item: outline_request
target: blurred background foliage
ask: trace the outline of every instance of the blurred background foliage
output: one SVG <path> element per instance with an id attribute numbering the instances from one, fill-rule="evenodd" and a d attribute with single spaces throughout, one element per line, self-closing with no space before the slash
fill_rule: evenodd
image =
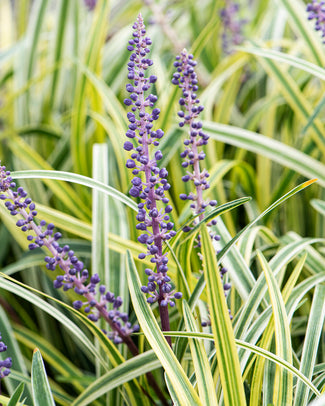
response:
<path id="1" fill-rule="evenodd" d="M 211 136 L 205 161 L 211 176 L 211 188 L 206 195 L 222 204 L 242 196 L 252 196 L 252 201 L 222 217 L 229 239 L 284 194 L 304 180 L 317 177 L 318 182 L 266 215 L 239 248 L 256 278 L 262 270 L 255 264 L 257 247 L 270 259 L 285 246 L 306 237 L 325 238 L 323 198 L 325 183 L 324 81 L 325 49 L 318 34 L 306 17 L 303 1 L 279 0 L 275 1 L 239 0 L 238 18 L 242 24 L 243 42 L 239 46 L 231 45 L 228 53 L 223 50 L 222 37 L 224 26 L 219 14 L 226 2 L 210 0 L 143 0 L 98 0 L 93 8 L 88 0 L 0 0 L 0 156 L 2 164 L 12 171 L 41 170 L 67 171 L 95 178 L 127 194 L 130 186 L 130 174 L 125 165 L 126 154 L 123 148 L 127 123 L 123 100 L 126 96 L 128 51 L 126 47 L 135 18 L 141 11 L 153 44 L 151 54 L 154 64 L 150 72 L 158 77 L 155 87 L 161 112 L 158 124 L 166 133 L 161 146 L 171 185 L 170 197 L 175 210 L 173 214 L 177 229 L 190 215 L 189 207 L 177 197 L 190 186 L 183 183 L 179 154 L 182 148 L 182 132 L 177 125 L 178 91 L 171 83 L 174 57 L 186 46 L 196 58 L 204 125 Z M 77 339 L 36 307 L 3 288 L 0 298 L 1 310 L 0 330 L 9 347 L 12 328 L 20 348 L 15 356 L 17 374 L 25 374 L 29 366 L 31 349 L 36 345 L 43 348 L 53 387 L 57 389 L 62 404 L 77 395 L 101 371 L 85 349 L 76 344 Z M 65 234 L 65 238 L 89 266 L 95 266 L 91 253 L 98 228 L 94 220 L 94 196 L 90 187 L 45 178 L 41 179 L 19 179 L 37 205 L 40 216 L 55 223 Z M 53 290 L 50 275 L 42 264 L 43 253 L 26 253 L 27 242 L 1 207 L 0 240 L 0 265 L 4 272 L 37 289 L 69 303 L 73 299 Z M 135 257 L 143 248 L 136 242 L 135 217 L 133 211 L 112 198 L 107 198 L 106 224 L 109 229 L 109 255 L 105 260 L 103 279 L 128 302 L 123 255 L 130 247 Z M 292 339 L 298 355 L 306 327 L 312 296 L 310 292 L 294 320 Z M 313 258 L 302 271 L 301 277 L 324 273 L 323 245 L 309 248 Z M 234 293 L 231 299 L 232 313 L 236 314 L 241 304 L 238 294 Z M 94 154 L 94 144 L 106 144 L 104 156 Z M 282 273 L 282 281 L 286 281 L 295 264 L 287 264 Z M 16 383 L 7 378 L 7 390 L 11 392 Z M 324 350 L 321 345 L 318 362 L 324 362 Z M 178 317 L 176 311 L 173 320 L 176 328 Z M 80 378 L 80 369 L 89 373 Z M 194 255 L 191 262 L 199 264 Z M 66 368 L 60 368 L 59 358 Z M 117 399 L 120 394 L 109 394 Z M 60 309 L 72 318 L 68 311 Z"/>

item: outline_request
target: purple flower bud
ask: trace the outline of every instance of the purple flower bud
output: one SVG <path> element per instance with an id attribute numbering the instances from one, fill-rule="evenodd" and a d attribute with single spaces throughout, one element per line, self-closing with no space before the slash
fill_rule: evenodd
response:
<path id="1" fill-rule="evenodd" d="M 128 159 L 126 163 L 126 167 L 129 168 L 135 168 L 136 165 L 134 161 L 130 159 Z"/>
<path id="2" fill-rule="evenodd" d="M 55 240 L 59 240 L 62 236 L 63 235 L 59 232 L 58 232 L 54 234 L 54 238 Z"/>
<path id="3" fill-rule="evenodd" d="M 138 240 L 139 242 L 144 244 L 146 243 L 148 239 L 148 235 L 146 234 L 141 234 L 138 238 Z"/>
<path id="4" fill-rule="evenodd" d="M 147 286 L 150 292 L 154 292 L 156 290 L 156 286 L 154 282 L 149 282 Z"/>
<path id="5" fill-rule="evenodd" d="M 160 139 L 164 136 L 164 132 L 160 129 L 159 128 L 156 132 L 156 136 L 159 140 Z"/>
<path id="6" fill-rule="evenodd" d="M 158 213 L 159 214 L 157 209 L 155 208 L 149 211 L 149 216 L 153 218 L 154 218 L 158 217 Z"/>
<path id="7" fill-rule="evenodd" d="M 84 303 L 80 300 L 77 300 L 73 302 L 73 307 L 78 310 L 82 308 L 83 304 Z"/>
<path id="8" fill-rule="evenodd" d="M 155 152 L 155 158 L 157 161 L 162 159 L 163 157 L 163 153 L 162 155 L 161 150 L 160 152 L 159 150 Z"/>
<path id="9" fill-rule="evenodd" d="M 166 178 L 168 175 L 168 171 L 164 168 L 162 168 L 159 172 L 159 176 L 162 178 Z"/>
<path id="10" fill-rule="evenodd" d="M 155 245 L 152 245 L 149 250 L 152 256 L 153 255 L 154 255 L 158 253 L 159 252 L 159 248 Z"/>
<path id="11" fill-rule="evenodd" d="M 123 301 L 121 297 L 119 295 L 114 301 L 114 305 L 113 303 L 114 308 L 118 308 L 122 305 Z"/>
<path id="12" fill-rule="evenodd" d="M 129 130 L 126 132 L 126 136 L 129 138 L 134 138 L 135 136 L 135 132 L 131 130 Z"/>
<path id="13" fill-rule="evenodd" d="M 90 281 L 92 284 L 98 284 L 100 281 L 99 275 L 97 274 L 95 274 L 91 276 Z"/>
<path id="14" fill-rule="evenodd" d="M 157 116 L 160 114 L 160 109 L 159 108 L 155 108 L 154 110 L 153 108 L 152 115 Z"/>
<path id="15" fill-rule="evenodd" d="M 128 151 L 131 151 L 133 149 L 133 145 L 130 141 L 126 141 L 124 144 L 124 149 Z"/>
<path id="16" fill-rule="evenodd" d="M 130 189 L 129 194 L 134 197 L 138 197 L 139 196 L 141 191 L 139 191 L 141 190 L 137 187 L 134 186 Z"/>

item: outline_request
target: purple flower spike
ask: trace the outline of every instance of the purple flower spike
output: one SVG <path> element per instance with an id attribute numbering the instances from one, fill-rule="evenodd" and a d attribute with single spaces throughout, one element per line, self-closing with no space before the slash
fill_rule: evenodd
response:
<path id="1" fill-rule="evenodd" d="M 184 49 L 180 56 L 177 56 L 174 65 L 177 70 L 173 76 L 172 83 L 178 86 L 182 91 L 182 96 L 180 100 L 180 105 L 184 109 L 177 114 L 183 120 L 180 122 L 181 127 L 188 126 L 189 138 L 184 141 L 185 149 L 180 155 L 184 160 L 182 166 L 193 171 L 188 170 L 186 174 L 182 178 L 183 182 L 193 181 L 196 191 L 196 196 L 192 192 L 188 195 L 184 194 L 179 195 L 181 200 L 191 200 L 194 202 L 191 206 L 195 215 L 200 214 L 199 218 L 201 221 L 204 217 L 204 212 L 206 208 L 210 203 L 203 200 L 203 191 L 209 188 L 209 184 L 207 180 L 209 176 L 208 172 L 204 169 L 200 170 L 200 163 L 204 160 L 205 154 L 199 149 L 208 144 L 209 137 L 202 130 L 202 124 L 198 119 L 199 114 L 203 111 L 204 107 L 200 105 L 200 101 L 197 97 L 196 92 L 198 89 L 198 83 L 197 76 L 195 72 L 196 61 L 193 60 L 193 56 Z M 216 205 L 216 201 L 211 201 L 212 205 Z"/>
<path id="2" fill-rule="evenodd" d="M 118 298 L 118 306 L 114 303 L 114 309 L 110 311 L 110 316 L 107 307 L 108 303 L 112 303 L 113 293 L 107 292 L 103 285 L 98 286 L 100 280 L 98 274 L 92 275 L 89 280 L 89 274 L 88 270 L 84 268 L 83 262 L 78 259 L 68 245 L 62 247 L 58 242 L 62 236 L 59 232 L 54 233 L 54 224 L 48 224 L 43 220 L 37 223 L 37 213 L 35 210 L 35 205 L 30 198 L 27 198 L 27 193 L 20 187 L 15 190 L 16 186 L 5 166 L 0 166 L 0 199 L 4 201 L 5 206 L 12 215 L 19 214 L 22 218 L 16 222 L 17 227 L 23 231 L 28 233 L 27 240 L 32 241 L 29 245 L 29 249 L 32 250 L 42 247 L 46 247 L 52 255 L 44 257 L 47 269 L 54 271 L 58 266 L 65 274 L 58 275 L 54 282 L 54 288 L 61 288 L 65 291 L 72 289 L 78 294 L 82 296 L 84 300 L 78 300 L 73 303 L 74 308 L 79 309 L 83 308 L 90 320 L 95 321 L 102 317 L 108 322 L 113 332 L 107 334 L 112 339 L 118 337 L 123 342 L 127 343 L 131 351 L 136 355 L 137 351 L 129 337 L 133 330 L 130 326 L 126 327 L 127 319 L 124 314 L 122 319 L 117 307 L 122 306 L 122 299 Z M 3 347 L 0 341 L 0 353 Z M 1 361 L 0 363 L 0 379 L 1 377 Z M 96 299 L 100 296 L 99 300 Z"/>
<path id="3" fill-rule="evenodd" d="M 243 37 L 242 30 L 244 25 L 247 21 L 243 19 L 240 19 L 238 15 L 239 11 L 239 4 L 228 0 L 225 7 L 220 12 L 220 16 L 223 24 L 222 41 L 222 45 L 224 53 L 230 53 L 232 45 L 239 45 L 243 41 Z"/>
<path id="4" fill-rule="evenodd" d="M 162 249 L 163 242 L 172 238 L 176 233 L 172 230 L 174 226 L 166 213 L 172 212 L 172 208 L 169 204 L 164 208 L 159 208 L 161 202 L 165 204 L 169 203 L 164 193 L 171 187 L 166 179 L 168 173 L 165 168 L 159 168 L 157 162 L 163 158 L 163 153 L 159 150 L 151 152 L 151 145 L 157 146 L 164 133 L 161 129 L 153 130 L 154 121 L 158 119 L 160 110 L 154 107 L 158 97 L 150 93 L 151 85 L 156 82 L 156 76 L 147 74 L 147 70 L 154 63 L 148 57 L 150 50 L 151 40 L 146 35 L 146 31 L 141 14 L 140 14 L 133 26 L 133 37 L 129 42 L 127 48 L 131 53 L 130 59 L 128 63 L 128 77 L 132 83 L 126 84 L 126 90 L 130 93 L 129 98 L 124 101 L 126 105 L 131 107 L 131 111 L 127 115 L 130 124 L 126 135 L 129 139 L 131 134 L 138 144 L 132 151 L 131 159 L 127 159 L 126 166 L 133 170 L 133 175 L 138 175 L 132 181 L 133 185 L 130 190 L 131 196 L 140 198 L 137 217 L 138 223 L 136 228 L 144 232 L 138 237 L 138 241 L 146 246 L 148 252 L 139 254 L 139 259 L 143 259 L 149 256 L 152 263 L 156 264 L 156 272 L 150 272 L 148 285 L 143 287 L 142 291 L 149 294 L 148 303 L 158 302 L 160 307 L 165 307 L 172 302 L 175 293 L 165 279 L 168 260 Z M 127 146 L 126 151 L 131 146 L 128 142 Z M 175 297 L 181 297 L 180 292 Z"/>
<path id="5" fill-rule="evenodd" d="M 177 113 L 181 120 L 179 124 L 181 128 L 188 128 L 188 137 L 184 142 L 185 150 L 180 154 L 183 159 L 182 167 L 188 169 L 186 174 L 181 178 L 185 182 L 193 181 L 196 193 L 180 194 L 180 199 L 184 201 L 189 200 L 193 202 L 190 206 L 200 222 L 204 219 L 207 206 L 215 207 L 218 203 L 214 200 L 208 201 L 203 200 L 203 192 L 210 187 L 208 180 L 209 174 L 205 169 L 201 170 L 201 166 L 205 156 L 204 152 L 199 150 L 208 143 L 209 136 L 202 131 L 202 124 L 197 118 L 204 108 L 197 97 L 196 92 L 198 89 L 198 81 L 195 71 L 196 61 L 193 60 L 193 56 L 184 49 L 180 56 L 177 56 L 174 64 L 176 71 L 173 75 L 172 83 L 178 86 L 182 91 L 182 96 L 179 102 L 182 110 Z M 198 234 L 195 248 L 201 248 L 201 238 Z M 220 240 L 220 236 L 211 232 L 210 237 L 216 241 Z M 182 232 L 189 232 L 193 229 L 189 226 L 184 226 Z M 224 290 L 226 294 L 230 288 L 230 284 L 224 283 Z M 216 220 L 212 220 L 206 225 L 209 227 L 216 225 Z M 225 268 L 221 269 L 221 277 L 227 272 Z M 195 218 L 194 224 L 198 221 Z"/>
<path id="6" fill-rule="evenodd" d="M 1 379 L 9 375 L 11 371 L 10 370 L 11 366 L 12 368 L 12 359 L 9 357 L 3 360 L 0 359 L 0 379 Z M 7 346 L 1 341 L 2 339 L 1 334 L 0 332 L 0 353 L 3 352 L 5 352 L 7 350 Z M 0 393 L 1 395 L 1 390 Z"/>
<path id="7" fill-rule="evenodd" d="M 323 39 L 323 43 L 325 43 L 325 1 L 313 0 L 313 1 L 307 4 L 307 6 L 306 10 L 308 13 L 308 19 L 311 20 L 315 20 L 315 30 L 321 32 L 321 35 Z"/>
<path id="8" fill-rule="evenodd" d="M 84 2 L 89 11 L 91 11 L 96 7 L 97 1 L 98 0 L 84 0 Z"/>

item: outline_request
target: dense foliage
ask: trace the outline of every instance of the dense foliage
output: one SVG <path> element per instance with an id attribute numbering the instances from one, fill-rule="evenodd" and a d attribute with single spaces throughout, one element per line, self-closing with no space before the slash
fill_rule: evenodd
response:
<path id="1" fill-rule="evenodd" d="M 325 43 L 325 6 L 323 1 L 282 0 L 274 1 L 234 1 L 100 0 L 96 1 L 0 0 L 0 404 L 7 405 L 153 405 L 324 405 L 325 363 L 324 335 L 325 303 L 325 168 L 324 89 Z"/>

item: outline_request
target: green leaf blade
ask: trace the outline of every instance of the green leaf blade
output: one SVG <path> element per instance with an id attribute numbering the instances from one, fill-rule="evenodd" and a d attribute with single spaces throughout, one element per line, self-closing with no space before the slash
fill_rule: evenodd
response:
<path id="1" fill-rule="evenodd" d="M 34 350 L 32 365 L 32 372 L 31 377 L 33 398 L 34 406 L 55 406 L 55 403 L 51 391 L 47 377 L 42 357 L 40 351 L 37 349 Z"/>
<path id="2" fill-rule="evenodd" d="M 312 378 L 321 335 L 325 317 L 325 304 L 324 300 L 325 294 L 325 285 L 317 285 L 315 289 L 311 310 L 309 315 L 304 344 L 302 352 L 300 368 L 300 372 L 305 375 L 308 379 Z M 309 392 L 308 387 L 299 380 L 296 388 L 294 406 L 307 405 Z"/>
<path id="3" fill-rule="evenodd" d="M 246 405 L 246 401 L 240 367 L 235 341 L 234 334 L 230 319 L 219 272 L 216 256 L 209 234 L 206 227 L 202 227 L 201 232 L 202 244 L 203 266 L 207 289 L 212 329 L 215 343 L 221 382 L 224 398 L 225 406 L 240 405 Z"/>
<path id="4" fill-rule="evenodd" d="M 213 406 L 218 405 L 216 394 L 215 386 L 213 380 L 209 363 L 204 344 L 202 340 L 197 340 L 189 339 L 190 346 L 194 367 L 196 377 L 198 385 L 199 394 L 203 404 L 208 406 L 209 405 Z M 193 332 L 197 332 L 199 331 L 192 314 L 189 306 L 184 299 L 183 306 L 184 318 L 187 330 Z"/>
<path id="5" fill-rule="evenodd" d="M 265 275 L 265 278 L 268 286 L 273 312 L 275 328 L 275 339 L 277 355 L 289 362 L 292 362 L 292 351 L 290 330 L 288 318 L 286 312 L 285 305 L 278 285 L 269 265 L 261 252 L 258 251 L 257 255 Z M 279 389 L 273 393 L 273 402 L 278 405 L 292 405 L 293 382 L 292 375 L 288 373 L 281 368 L 278 368 L 275 377 L 275 386 Z"/>
<path id="6" fill-rule="evenodd" d="M 168 344 L 159 327 L 151 309 L 145 299 L 140 287 L 141 285 L 133 259 L 129 251 L 127 253 L 127 272 L 130 295 L 138 321 L 148 341 L 149 342 L 161 363 L 172 385 L 174 390 L 184 406 L 200 405 L 202 404 L 198 396 L 189 381 L 184 371 Z"/>

